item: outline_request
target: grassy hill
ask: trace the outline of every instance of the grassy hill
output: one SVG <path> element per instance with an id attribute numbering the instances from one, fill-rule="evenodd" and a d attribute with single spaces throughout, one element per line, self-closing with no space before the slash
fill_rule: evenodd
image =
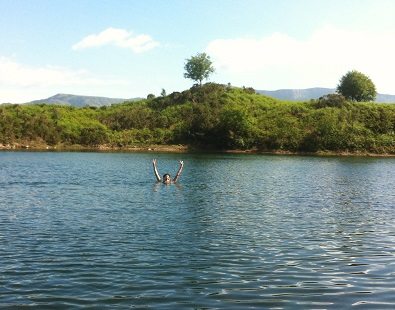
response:
<path id="1" fill-rule="evenodd" d="M 245 88 L 235 88 L 217 84 L 208 83 L 200 87 L 196 86 L 182 92 L 175 92 L 167 96 L 126 102 L 109 106 L 79 108 L 61 105 L 0 105 L 0 144 L 4 145 L 57 146 L 68 147 L 79 145 L 90 148 L 105 147 L 111 149 L 128 149 L 138 146 L 179 144 L 202 150 L 252 150 L 270 152 L 317 152 L 395 154 L 395 105 L 388 104 L 358 103 L 334 100 L 327 98 L 305 102 L 283 101 L 255 93 L 255 89 Z"/>

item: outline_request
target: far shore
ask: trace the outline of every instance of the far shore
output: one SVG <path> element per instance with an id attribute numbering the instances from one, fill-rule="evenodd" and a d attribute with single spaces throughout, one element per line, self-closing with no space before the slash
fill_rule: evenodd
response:
<path id="1" fill-rule="evenodd" d="M 69 151 L 96 152 L 142 152 L 177 153 L 217 153 L 240 154 L 255 154 L 278 155 L 291 155 L 314 156 L 333 156 L 356 157 L 395 157 L 395 154 L 387 153 L 356 152 L 344 151 L 335 152 L 331 151 L 305 152 L 298 152 L 283 150 L 269 150 L 250 149 L 246 150 L 232 149 L 227 150 L 221 149 L 205 148 L 193 147 L 186 145 L 136 145 L 122 146 L 102 145 L 94 146 L 72 145 L 61 144 L 53 146 L 35 142 L 31 143 L 26 143 L 0 144 L 0 151 L 40 151 L 65 152 Z"/>

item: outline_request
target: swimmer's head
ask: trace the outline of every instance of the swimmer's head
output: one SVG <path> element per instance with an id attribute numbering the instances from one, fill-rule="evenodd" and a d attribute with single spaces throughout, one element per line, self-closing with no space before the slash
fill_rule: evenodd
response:
<path id="1" fill-rule="evenodd" d="M 164 174 L 163 177 L 163 183 L 171 183 L 171 178 L 169 174 Z"/>

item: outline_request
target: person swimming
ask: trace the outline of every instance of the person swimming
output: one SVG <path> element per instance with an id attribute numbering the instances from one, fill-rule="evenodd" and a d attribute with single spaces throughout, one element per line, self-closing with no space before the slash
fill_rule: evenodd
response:
<path id="1" fill-rule="evenodd" d="M 167 173 L 163 175 L 163 181 L 160 177 L 157 167 L 157 160 L 155 159 L 153 159 L 152 164 L 153 162 L 154 173 L 158 182 L 163 182 L 161 183 L 167 184 L 176 183 L 178 180 L 182 172 L 184 163 L 183 162 L 182 160 L 179 161 L 180 165 L 176 175 L 174 179 L 171 179 L 171 178 L 170 174 Z"/>

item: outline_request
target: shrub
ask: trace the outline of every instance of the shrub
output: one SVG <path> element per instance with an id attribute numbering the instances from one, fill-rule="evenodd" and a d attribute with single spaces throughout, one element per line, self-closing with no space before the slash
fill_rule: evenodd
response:
<path id="1" fill-rule="evenodd" d="M 319 98 L 315 105 L 318 108 L 333 107 L 337 107 L 339 108 L 346 105 L 347 101 L 345 97 L 343 95 L 339 94 L 328 94 Z"/>

